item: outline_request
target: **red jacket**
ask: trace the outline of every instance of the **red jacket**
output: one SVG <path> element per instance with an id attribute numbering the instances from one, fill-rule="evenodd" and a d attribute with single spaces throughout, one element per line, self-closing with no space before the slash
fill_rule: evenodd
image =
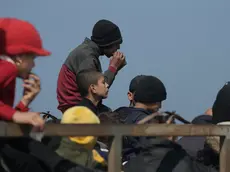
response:
<path id="1" fill-rule="evenodd" d="M 16 110 L 24 112 L 30 110 L 26 107 L 25 107 L 23 103 L 21 102 L 17 105 L 15 109 L 13 107 L 15 95 L 16 82 L 16 78 L 18 74 L 18 71 L 15 65 L 15 64 L 12 63 L 8 61 L 0 59 L 0 119 L 3 120 L 12 120 L 12 117 Z"/>
<path id="2" fill-rule="evenodd" d="M 100 48 L 94 42 L 87 38 L 86 38 L 84 42 L 73 50 L 69 55 L 66 60 L 61 69 L 59 73 L 57 85 L 57 98 L 59 105 L 58 104 L 58 109 L 64 113 L 68 108 L 75 106 L 80 102 L 82 98 L 78 89 L 77 83 L 76 82 L 76 78 L 78 73 L 84 70 L 90 69 L 102 72 L 101 64 L 99 60 L 99 56 L 101 55 Z M 117 73 L 116 69 L 115 69 L 111 66 L 109 66 L 108 70 L 104 71 L 104 75 L 109 86 L 111 86 L 114 80 Z"/>

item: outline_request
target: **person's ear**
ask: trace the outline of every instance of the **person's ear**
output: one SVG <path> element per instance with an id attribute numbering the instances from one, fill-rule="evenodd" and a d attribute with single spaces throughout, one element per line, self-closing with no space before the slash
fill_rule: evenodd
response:
<path id="1" fill-rule="evenodd" d="M 22 63 L 23 59 L 22 61 L 22 57 L 18 56 L 15 56 L 14 59 L 15 64 L 18 66 Z"/>
<path id="2" fill-rule="evenodd" d="M 89 91 L 95 94 L 96 92 L 96 85 L 95 84 L 91 84 L 89 88 Z"/>
<path id="3" fill-rule="evenodd" d="M 133 93 L 129 91 L 127 94 L 129 101 L 133 101 L 134 96 Z"/>
<path id="4" fill-rule="evenodd" d="M 206 110 L 205 113 L 207 115 L 213 116 L 211 115 L 213 115 L 212 108 L 210 108 Z"/>

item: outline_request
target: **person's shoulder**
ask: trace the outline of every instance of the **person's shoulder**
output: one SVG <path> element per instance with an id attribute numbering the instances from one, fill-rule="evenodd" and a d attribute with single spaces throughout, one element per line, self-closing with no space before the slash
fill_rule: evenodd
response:
<path id="1" fill-rule="evenodd" d="M 10 82 L 11 81 L 9 80 L 16 79 L 18 72 L 18 71 L 15 65 L 9 62 L 4 60 L 0 60 L 0 74 L 1 72 L 0 81 L 2 83 L 8 81 Z"/>
<path id="2" fill-rule="evenodd" d="M 16 65 L 10 62 L 3 60 L 0 59 L 0 69 L 3 70 L 3 69 L 7 71 L 5 72 L 15 72 L 13 73 L 17 72 L 17 70 Z"/>
<path id="3" fill-rule="evenodd" d="M 80 59 L 84 59 L 93 57 L 95 53 L 94 52 L 92 48 L 87 44 L 83 42 L 84 43 L 82 43 L 75 48 L 71 50 L 67 58 L 69 59 L 70 58 Z"/>
<path id="4" fill-rule="evenodd" d="M 185 171 L 189 169 L 191 169 L 187 172 L 217 172 L 217 169 L 216 169 L 210 165 L 211 166 L 207 166 L 194 160 L 189 156 L 188 155 L 186 156 L 179 162 L 174 170 L 177 171 Z"/>

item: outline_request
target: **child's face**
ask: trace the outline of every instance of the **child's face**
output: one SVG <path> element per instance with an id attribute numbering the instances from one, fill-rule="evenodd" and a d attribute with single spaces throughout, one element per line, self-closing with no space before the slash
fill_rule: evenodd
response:
<path id="1" fill-rule="evenodd" d="M 112 55 L 113 56 L 114 53 L 119 49 L 120 49 L 120 44 L 116 44 L 106 49 L 104 49 L 104 53 L 109 59 Z"/>
<path id="2" fill-rule="evenodd" d="M 95 85 L 94 90 L 94 94 L 95 94 L 103 98 L 107 98 L 109 89 L 108 90 L 108 85 L 105 81 L 105 80 L 104 76 L 101 76 L 98 81 L 97 85 Z"/>
<path id="3" fill-rule="evenodd" d="M 32 70 L 35 65 L 35 62 L 34 62 L 36 55 L 35 55 L 29 54 L 31 55 L 24 55 L 16 57 L 16 61 L 15 62 L 19 72 L 19 77 L 24 78 L 22 79 L 27 79 Z"/>

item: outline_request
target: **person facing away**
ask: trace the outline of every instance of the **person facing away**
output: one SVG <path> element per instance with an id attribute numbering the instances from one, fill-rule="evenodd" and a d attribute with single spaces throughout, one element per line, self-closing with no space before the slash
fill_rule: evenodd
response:
<path id="1" fill-rule="evenodd" d="M 107 98 L 109 90 L 108 88 L 108 84 L 106 83 L 105 78 L 103 74 L 97 71 L 93 70 L 84 70 L 78 74 L 76 80 L 77 85 L 80 93 L 83 98 L 78 104 L 78 106 L 84 106 L 88 108 L 97 115 L 98 115 L 98 105 L 102 100 L 103 99 Z"/>
<path id="2" fill-rule="evenodd" d="M 131 171 L 140 172 L 144 171 L 147 172 L 202 172 L 217 172 L 217 170 L 216 169 L 211 167 L 211 166 L 208 167 L 202 164 L 197 162 L 190 157 L 189 155 L 180 145 L 166 137 L 161 137 L 157 136 L 159 137 L 150 137 L 146 140 L 145 144 L 140 145 L 140 147 L 139 152 L 136 152 L 136 156 L 131 158 L 128 162 L 123 163 L 124 165 L 124 172 L 133 172 Z M 154 120 L 148 121 L 148 123 L 159 123 L 159 122 L 156 117 L 156 119 Z"/>
<path id="3" fill-rule="evenodd" d="M 91 39 L 87 38 L 83 41 L 83 43 L 70 52 L 59 73 L 57 85 L 57 99 L 59 104 L 58 109 L 62 112 L 71 107 L 77 105 L 81 101 L 82 97 L 79 92 L 78 86 L 76 82 L 76 77 L 80 71 L 89 69 L 93 69 L 102 72 L 101 64 L 98 57 L 104 55 L 110 58 L 109 68 L 104 73 L 105 79 L 106 77 L 106 82 L 110 87 L 112 84 L 118 71 L 123 68 L 126 64 L 126 62 L 124 54 L 118 51 L 117 51 L 122 43 L 122 38 L 120 30 L 118 26 L 112 22 L 107 20 L 100 20 L 94 25 L 93 29 Z"/>
<path id="4" fill-rule="evenodd" d="M 134 105 L 134 94 L 138 85 L 140 80 L 146 76 L 144 75 L 138 75 L 132 79 L 129 86 L 129 90 L 127 94 L 128 99 L 130 103 L 129 107 L 133 107 Z"/>
<path id="5" fill-rule="evenodd" d="M 34 112 L 28 112 L 29 110 L 28 106 L 34 99 L 40 91 L 40 81 L 39 77 L 31 73 L 32 70 L 35 65 L 34 59 L 35 60 L 37 56 L 49 56 L 51 53 L 43 48 L 41 38 L 39 33 L 33 25 L 26 21 L 14 18 L 0 18 L 0 75 L 0 120 L 12 121 L 17 123 L 21 123 L 30 124 L 42 128 L 44 124 L 43 120 L 38 113 Z M 15 96 L 16 78 L 21 78 L 23 81 L 23 85 L 24 89 L 22 98 L 20 102 L 13 109 L 14 100 Z"/>
<path id="6" fill-rule="evenodd" d="M 164 85 L 161 80 L 160 81 L 157 77 L 151 76 L 143 76 L 140 80 L 138 84 L 134 93 L 134 97 L 133 101 L 134 105 L 133 107 L 123 107 L 119 108 L 113 112 L 118 114 L 120 123 L 127 124 L 136 124 L 141 120 L 150 115 L 153 113 L 158 112 L 158 111 L 161 107 L 161 105 L 162 101 L 166 100 L 167 95 L 165 86 Z M 146 137 L 138 137 L 126 136 L 128 137 L 123 137 L 123 161 L 125 161 L 129 159 L 133 156 L 135 156 L 135 152 L 138 151 L 141 144 L 145 144 Z"/>
<path id="7" fill-rule="evenodd" d="M 230 103 L 229 105 L 230 97 L 230 82 L 227 82 L 218 92 L 212 108 L 213 115 L 212 118 L 212 124 L 217 125 L 230 125 Z M 205 142 L 204 150 L 200 151 L 199 158 L 198 156 L 199 160 L 200 161 L 206 165 L 211 165 L 218 169 L 220 164 L 219 161 L 219 157 L 222 146 L 224 139 L 223 137 L 213 136 L 207 136 Z"/>
<path id="8" fill-rule="evenodd" d="M 128 95 L 129 100 L 130 100 L 133 105 L 133 107 L 121 107 L 115 110 L 114 112 L 116 112 L 120 114 L 120 119 L 122 123 L 129 124 L 134 124 L 151 114 L 158 111 L 161 107 L 162 101 L 166 100 L 167 95 L 165 86 L 164 85 L 161 80 L 160 81 L 157 77 L 151 76 L 146 76 L 142 75 L 144 76 L 139 77 L 139 81 L 133 93 L 129 92 Z M 133 83 L 132 81 L 130 85 Z"/>
<path id="9" fill-rule="evenodd" d="M 186 136 L 188 137 L 183 137 L 178 140 L 177 143 L 183 147 L 189 154 L 191 157 L 196 158 L 197 158 L 198 154 L 199 154 L 200 150 L 203 150 L 206 138 L 205 136 Z M 192 121 L 191 123 L 194 124 L 198 124 L 207 125 L 212 124 L 212 109 L 210 108 L 206 110 L 204 114 L 196 116 Z"/>

